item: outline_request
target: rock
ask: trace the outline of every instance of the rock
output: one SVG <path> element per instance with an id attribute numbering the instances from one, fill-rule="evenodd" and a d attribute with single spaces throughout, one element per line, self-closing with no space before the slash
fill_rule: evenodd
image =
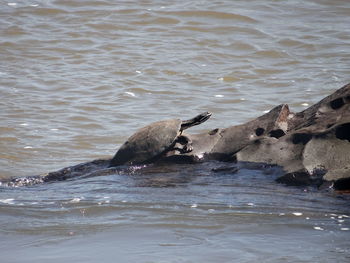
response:
<path id="1" fill-rule="evenodd" d="M 287 120 L 290 113 L 289 110 L 288 105 L 283 104 L 274 108 L 269 112 L 258 118 L 244 124 L 221 129 L 217 128 L 212 130 L 207 133 L 202 133 L 193 135 L 189 134 L 185 134 L 192 140 L 193 151 L 184 154 L 174 151 L 169 151 L 167 154 L 166 161 L 175 159 L 180 160 L 183 158 L 194 160 L 199 160 L 203 161 L 208 159 L 212 159 L 224 161 L 236 161 L 236 157 L 235 154 L 246 147 L 255 143 L 263 137 L 279 138 L 284 135 L 287 130 Z"/>
<path id="2" fill-rule="evenodd" d="M 350 83 L 300 113 L 291 113 L 287 104 L 279 105 L 266 114 L 244 124 L 221 129 L 215 129 L 211 132 L 193 135 L 187 135 L 193 140 L 193 152 L 183 154 L 170 151 L 166 156 L 170 160 L 176 156 L 179 161 L 182 157 L 188 160 L 202 160 L 211 159 L 227 161 L 235 161 L 259 163 L 263 163 L 282 166 L 286 174 L 278 179 L 278 182 L 294 185 L 308 185 L 313 184 L 318 185 L 332 183 L 335 189 L 350 189 Z"/>
<path id="3" fill-rule="evenodd" d="M 295 114 L 289 113 L 293 117 L 287 118 L 288 128 L 285 136 L 273 140 L 270 138 L 265 138 L 247 146 L 236 154 L 238 161 L 263 162 L 279 165 L 283 167 L 287 173 L 277 181 L 289 184 L 298 184 L 302 182 L 305 184 L 324 181 L 334 182 L 334 187 L 340 189 L 345 189 L 349 186 L 350 178 L 350 83 L 329 96 L 305 110 Z M 320 172 L 323 180 L 314 179 L 320 177 Z"/>
<path id="4" fill-rule="evenodd" d="M 247 146 L 256 143 L 259 138 L 265 137 L 269 137 L 278 138 L 284 135 L 287 130 L 287 120 L 290 113 L 289 110 L 288 105 L 284 104 L 276 107 L 266 114 L 260 117 L 245 124 L 236 126 L 232 126 L 227 128 L 220 131 L 220 138 L 208 154 L 213 155 L 213 156 L 223 154 L 232 156 L 234 154 L 238 152 Z"/>
<path id="5" fill-rule="evenodd" d="M 302 169 L 302 155 L 304 147 L 302 143 L 292 143 L 294 136 L 292 135 L 287 135 L 278 139 L 265 137 L 254 143 L 249 145 L 237 153 L 235 154 L 237 161 L 254 162 L 258 162 L 272 164 L 282 166 L 286 172 L 292 172 L 297 171 Z"/>

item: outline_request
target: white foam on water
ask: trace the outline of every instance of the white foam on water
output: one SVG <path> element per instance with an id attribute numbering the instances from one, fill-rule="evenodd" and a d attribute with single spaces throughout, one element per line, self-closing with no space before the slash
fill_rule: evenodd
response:
<path id="1" fill-rule="evenodd" d="M 11 199 L 0 199 L 0 203 L 9 204 L 14 204 L 14 199 L 10 198 Z"/>
<path id="2" fill-rule="evenodd" d="M 316 230 L 324 231 L 322 230 L 325 230 L 321 227 L 316 226 L 312 227 Z"/>
<path id="3" fill-rule="evenodd" d="M 224 95 L 218 94 L 216 95 L 215 96 L 215 97 L 220 98 L 224 97 Z"/>
<path id="4" fill-rule="evenodd" d="M 124 93 L 132 97 L 136 97 L 135 93 L 131 92 L 126 92 Z"/>
<path id="5" fill-rule="evenodd" d="M 20 126 L 28 126 L 30 124 L 26 123 L 21 123 Z"/>
<path id="6" fill-rule="evenodd" d="M 349 231 L 350 229 L 350 228 L 349 228 L 344 227 L 339 230 L 345 231 Z"/>
<path id="7" fill-rule="evenodd" d="M 25 146 L 24 149 L 32 149 L 34 147 L 30 146 Z"/>
<path id="8" fill-rule="evenodd" d="M 296 216 L 302 216 L 304 214 L 300 212 L 293 212 L 292 214 Z"/>
<path id="9" fill-rule="evenodd" d="M 73 199 L 68 202 L 70 203 L 79 203 L 81 200 L 81 198 L 73 198 Z"/>
<path id="10" fill-rule="evenodd" d="M 303 103 L 300 105 L 307 107 L 305 106 L 309 106 L 309 104 L 307 103 Z"/>
<path id="11" fill-rule="evenodd" d="M 11 2 L 7 4 L 9 5 L 7 6 L 17 6 L 17 3 Z"/>
<path id="12" fill-rule="evenodd" d="M 191 208 L 197 208 L 199 206 L 197 204 L 193 204 L 192 203 Z"/>

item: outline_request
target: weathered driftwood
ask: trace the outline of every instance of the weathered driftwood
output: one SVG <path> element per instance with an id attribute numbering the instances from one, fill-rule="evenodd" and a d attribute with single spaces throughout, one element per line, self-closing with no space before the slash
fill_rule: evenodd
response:
<path id="1" fill-rule="evenodd" d="M 276 107 L 266 114 L 245 124 L 230 127 L 223 129 L 216 129 L 207 133 L 188 135 L 193 140 L 193 152 L 182 154 L 176 151 L 168 151 L 165 158 L 169 160 L 181 160 L 181 158 L 196 160 L 212 159 L 230 161 L 258 162 L 282 166 L 287 174 L 278 179 L 279 182 L 296 185 L 313 183 L 322 184 L 326 182 L 333 183 L 335 188 L 342 189 L 350 189 L 350 83 L 309 108 L 299 113 L 293 113 L 289 111 L 288 105 L 284 104 Z"/>
<path id="2" fill-rule="evenodd" d="M 205 133 L 195 134 L 186 134 L 187 142 L 191 144 L 191 151 L 181 151 L 175 142 L 163 151 L 154 162 L 193 162 L 211 160 L 238 162 L 264 163 L 283 167 L 285 174 L 278 178 L 278 182 L 294 185 L 305 185 L 312 184 L 328 186 L 332 186 L 336 189 L 350 190 L 350 83 L 309 108 L 299 113 L 291 113 L 287 104 L 279 105 L 264 115 L 244 124 L 220 129 L 215 129 Z M 107 160 L 97 160 L 65 168 L 58 171 L 36 176 L 12 179 L 6 184 L 11 185 L 25 185 L 59 180 L 63 180 L 77 176 L 94 176 L 115 173 L 124 168 L 114 167 L 113 159 Z M 155 129 L 155 139 L 159 135 Z"/>
<path id="3" fill-rule="evenodd" d="M 287 120 L 288 128 L 285 136 L 275 139 L 265 137 L 259 142 L 250 145 L 236 154 L 238 161 L 265 162 L 282 166 L 287 173 L 278 181 L 293 184 L 316 182 L 330 182 L 334 183 L 336 188 L 350 189 L 350 83 L 331 95 L 325 98 L 316 104 L 301 112 L 296 114 L 290 114 Z"/>

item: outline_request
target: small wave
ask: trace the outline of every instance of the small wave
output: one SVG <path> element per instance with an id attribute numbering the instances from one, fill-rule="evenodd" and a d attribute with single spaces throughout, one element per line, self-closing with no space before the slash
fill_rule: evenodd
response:
<path id="1" fill-rule="evenodd" d="M 79 1 L 68 1 L 65 0 L 61 1 L 55 1 L 57 2 L 56 4 L 60 6 L 68 7 L 72 8 L 73 7 L 80 7 L 85 6 L 83 7 L 91 6 L 93 7 L 102 6 L 107 8 L 112 5 L 110 1 L 100 1 L 102 0 L 96 1 L 84 1 L 83 4 Z"/>
<path id="2" fill-rule="evenodd" d="M 0 203 L 7 204 L 14 204 L 14 199 L 10 198 L 8 199 L 0 199 Z"/>
<path id="3" fill-rule="evenodd" d="M 31 13 L 35 14 L 33 15 L 45 16 L 62 15 L 70 14 L 69 13 L 69 12 L 62 9 L 55 8 L 37 7 L 32 9 L 31 8 Z"/>
<path id="4" fill-rule="evenodd" d="M 254 54 L 260 57 L 271 58 L 284 58 L 289 57 L 288 53 L 282 51 L 270 50 L 263 50 L 261 51 L 254 52 L 256 53 Z"/>
<path id="5" fill-rule="evenodd" d="M 257 23 L 258 21 L 248 16 L 241 15 L 232 13 L 220 12 L 216 11 L 198 10 L 196 11 L 182 11 L 166 12 L 166 13 L 177 16 L 188 17 L 202 17 L 218 19 L 223 20 L 233 20 L 252 23 Z"/>
<path id="6" fill-rule="evenodd" d="M 171 25 L 180 23 L 180 20 L 172 18 L 164 17 L 158 17 L 147 20 L 143 20 L 131 22 L 131 24 L 136 25 Z"/>

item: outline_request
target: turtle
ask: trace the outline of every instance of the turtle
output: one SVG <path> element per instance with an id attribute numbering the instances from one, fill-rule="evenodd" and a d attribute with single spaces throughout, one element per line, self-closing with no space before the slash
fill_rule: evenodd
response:
<path id="1" fill-rule="evenodd" d="M 183 130 L 202 123 L 209 119 L 212 114 L 209 112 L 204 112 L 188 120 L 172 119 L 164 120 L 152 123 L 140 129 L 130 137 L 127 140 L 119 149 L 111 160 L 110 163 L 110 167 L 122 165 L 128 165 L 150 163 L 160 158 L 163 154 L 169 150 L 177 150 L 181 153 L 192 152 L 192 142 L 189 137 L 183 134 Z"/>

